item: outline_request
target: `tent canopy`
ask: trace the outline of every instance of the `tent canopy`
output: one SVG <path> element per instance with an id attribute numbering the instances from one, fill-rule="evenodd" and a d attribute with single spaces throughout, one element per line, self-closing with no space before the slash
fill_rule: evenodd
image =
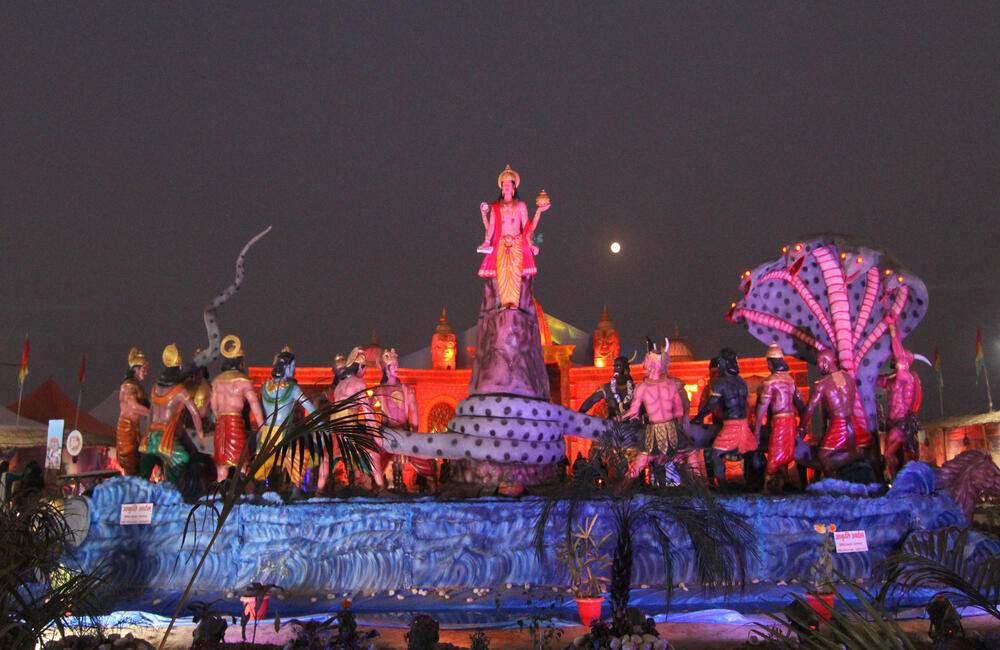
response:
<path id="1" fill-rule="evenodd" d="M 108 425 L 96 419 L 83 409 L 79 410 L 79 420 L 76 419 L 76 403 L 63 392 L 54 380 L 48 379 L 29 394 L 23 397 L 21 404 L 21 425 L 26 424 L 26 418 L 35 421 L 40 429 L 39 443 L 25 444 L 28 440 L 22 440 L 18 443 L 4 444 L 7 440 L 0 440 L 0 446 L 44 446 L 48 425 L 40 424 L 52 419 L 61 419 L 65 421 L 66 431 L 78 428 L 83 435 L 85 447 L 94 446 L 115 446 L 115 431 Z M 8 406 L 12 422 L 17 409 L 17 402 Z"/>

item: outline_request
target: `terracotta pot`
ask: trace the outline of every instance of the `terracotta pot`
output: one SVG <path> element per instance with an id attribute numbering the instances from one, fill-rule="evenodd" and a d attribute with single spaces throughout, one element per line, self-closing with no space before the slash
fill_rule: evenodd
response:
<path id="1" fill-rule="evenodd" d="M 269 594 L 265 594 L 261 599 L 259 607 L 256 606 L 256 600 L 255 596 L 241 596 L 240 599 L 244 606 L 244 612 L 249 621 L 257 621 L 263 618 L 267 611 L 269 600 Z"/>
<path id="2" fill-rule="evenodd" d="M 806 593 L 805 598 L 810 607 L 814 609 L 817 613 L 827 621 L 831 620 L 832 611 L 836 597 L 836 593 L 827 593 Z"/>
<path id="3" fill-rule="evenodd" d="M 604 596 L 600 596 L 595 598 L 575 598 L 578 608 L 578 612 L 582 625 L 586 627 L 590 626 L 595 619 L 600 619 L 602 606 L 604 601 Z"/>

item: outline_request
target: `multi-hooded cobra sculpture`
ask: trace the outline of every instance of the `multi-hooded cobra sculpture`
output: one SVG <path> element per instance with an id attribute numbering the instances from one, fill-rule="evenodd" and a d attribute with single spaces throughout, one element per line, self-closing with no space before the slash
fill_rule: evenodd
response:
<path id="1" fill-rule="evenodd" d="M 732 304 L 727 317 L 733 322 L 744 324 L 751 335 L 766 345 L 776 340 L 785 353 L 812 362 L 817 351 L 826 350 L 834 352 L 841 368 L 855 378 L 858 386 L 854 420 L 871 431 L 877 426 L 876 414 L 875 383 L 880 368 L 891 352 L 888 325 L 894 321 L 902 339 L 911 333 L 923 318 L 928 308 L 928 294 L 924 283 L 885 252 L 840 235 L 817 235 L 792 242 L 782 248 L 781 256 L 743 273 L 741 279 L 742 298 Z"/>

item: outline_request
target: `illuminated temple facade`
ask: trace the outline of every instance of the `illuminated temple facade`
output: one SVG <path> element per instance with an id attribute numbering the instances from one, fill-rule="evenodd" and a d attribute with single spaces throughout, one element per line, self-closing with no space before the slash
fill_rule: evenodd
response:
<path id="1" fill-rule="evenodd" d="M 614 325 L 605 306 L 596 330 L 589 334 L 545 313 L 539 303 L 535 301 L 541 338 L 553 402 L 576 410 L 602 384 L 609 381 L 613 373 L 611 361 L 620 353 L 636 358 L 631 367 L 632 378 L 638 384 L 644 377 L 641 354 L 620 346 Z M 419 417 L 419 431 L 443 432 L 454 415 L 457 403 L 467 397 L 475 339 L 475 327 L 459 335 L 454 334 L 444 312 L 436 328 L 427 328 L 432 345 L 414 353 L 400 357 L 399 379 L 415 390 Z M 670 362 L 669 373 L 683 381 L 694 413 L 708 380 L 708 360 L 697 360 L 691 346 L 676 334 L 669 345 Z M 329 387 L 332 380 L 331 367 L 297 367 L 296 378 L 304 392 L 311 397 L 317 396 Z M 752 418 L 757 386 L 769 373 L 764 357 L 740 358 L 741 375 L 749 385 Z M 375 362 L 384 349 L 373 331 L 372 340 L 364 347 L 367 360 L 366 380 L 370 387 L 377 385 L 382 375 Z M 804 397 L 808 399 L 807 363 L 787 356 L 790 371 Z M 590 443 L 581 439 L 567 438 L 567 454 L 572 460 L 578 451 L 586 452 Z M 250 367 L 250 376 L 258 387 L 270 376 L 270 367 Z M 599 403 L 589 412 L 606 417 L 605 404 Z"/>

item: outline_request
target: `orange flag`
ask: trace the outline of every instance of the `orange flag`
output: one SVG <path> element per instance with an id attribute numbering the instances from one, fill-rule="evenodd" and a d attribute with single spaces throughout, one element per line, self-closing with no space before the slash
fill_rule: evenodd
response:
<path id="1" fill-rule="evenodd" d="M 30 345 L 28 336 L 26 333 L 20 369 L 18 375 L 18 383 L 19 387 L 23 387 L 25 378 L 28 373 L 28 360 Z"/>

